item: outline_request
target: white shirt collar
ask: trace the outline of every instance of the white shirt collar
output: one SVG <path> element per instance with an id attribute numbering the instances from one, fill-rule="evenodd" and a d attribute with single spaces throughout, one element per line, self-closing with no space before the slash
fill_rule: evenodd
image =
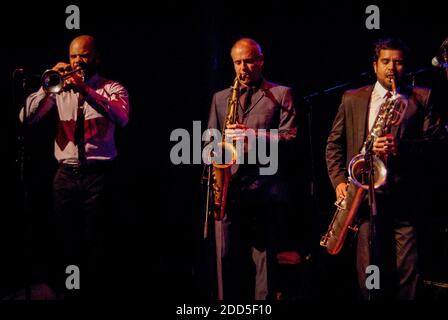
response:
<path id="1" fill-rule="evenodd" d="M 388 90 L 385 88 L 377 81 L 375 84 L 373 91 L 376 95 L 382 98 L 384 98 L 389 90 Z"/>

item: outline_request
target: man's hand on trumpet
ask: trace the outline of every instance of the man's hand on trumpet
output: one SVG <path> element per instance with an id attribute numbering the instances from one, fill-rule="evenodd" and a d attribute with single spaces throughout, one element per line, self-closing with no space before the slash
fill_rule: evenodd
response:
<path id="1" fill-rule="evenodd" d="M 65 79 L 65 85 L 68 89 L 72 89 L 76 92 L 79 92 L 83 94 L 87 94 L 87 86 L 84 82 L 84 78 L 80 76 L 78 72 L 72 74 Z"/>
<path id="2" fill-rule="evenodd" d="M 58 63 L 51 69 L 58 72 L 62 75 L 67 72 L 71 69 L 71 65 L 67 63 L 61 62 Z"/>
<path id="3" fill-rule="evenodd" d="M 77 92 L 84 94 L 88 93 L 87 92 L 87 86 L 84 81 L 82 74 L 83 71 L 79 70 L 81 71 L 73 73 L 64 78 L 64 91 L 68 91 L 72 89 Z M 68 73 L 74 71 L 71 65 L 63 62 L 59 62 L 51 69 L 60 73 L 61 76 L 65 76 Z"/>

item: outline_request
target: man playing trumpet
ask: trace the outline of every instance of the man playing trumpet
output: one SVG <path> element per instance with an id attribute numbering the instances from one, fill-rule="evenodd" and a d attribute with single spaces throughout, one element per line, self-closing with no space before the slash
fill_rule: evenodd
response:
<path id="1" fill-rule="evenodd" d="M 25 110 L 21 110 L 20 119 L 29 123 L 35 123 L 42 119 L 51 109 L 56 108 L 58 112 L 57 134 L 55 140 L 55 156 L 59 165 L 53 182 L 55 221 L 58 233 L 54 242 L 62 244 L 61 262 L 56 265 L 55 273 L 62 277 L 53 279 L 55 287 L 64 289 L 65 284 L 65 268 L 69 265 L 77 265 L 83 275 L 83 293 L 89 293 L 97 285 L 89 280 L 96 280 L 101 244 L 100 230 L 103 222 L 105 187 L 112 163 L 117 154 L 114 138 L 115 126 L 124 127 L 128 121 L 129 107 L 127 90 L 117 82 L 105 79 L 98 74 L 98 53 L 94 37 L 83 35 L 72 40 L 69 50 L 69 64 L 60 62 L 53 67 L 54 72 L 44 74 L 41 88 L 26 99 Z M 57 255 L 61 255 L 58 250 Z"/>

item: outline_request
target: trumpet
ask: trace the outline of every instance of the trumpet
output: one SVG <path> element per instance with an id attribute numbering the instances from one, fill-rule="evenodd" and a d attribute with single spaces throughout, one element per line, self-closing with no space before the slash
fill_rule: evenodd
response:
<path id="1" fill-rule="evenodd" d="M 54 93 L 58 94 L 64 90 L 65 86 L 65 80 L 72 75 L 76 73 L 81 72 L 82 74 L 82 78 L 84 78 L 84 73 L 85 69 L 84 67 L 80 67 L 66 73 L 62 73 L 53 69 L 47 70 L 42 74 L 41 80 L 41 84 L 43 89 L 47 94 Z"/>

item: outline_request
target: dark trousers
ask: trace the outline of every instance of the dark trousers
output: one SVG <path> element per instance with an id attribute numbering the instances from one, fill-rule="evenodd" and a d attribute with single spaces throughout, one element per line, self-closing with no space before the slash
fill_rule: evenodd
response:
<path id="1" fill-rule="evenodd" d="M 222 266 L 224 300 L 247 300 L 262 299 L 262 292 L 267 289 L 266 299 L 270 300 L 275 299 L 277 288 L 277 264 L 276 255 L 278 251 L 278 241 L 282 226 L 286 223 L 285 218 L 288 209 L 286 199 L 286 188 L 275 183 L 264 183 L 259 179 L 252 183 L 244 181 L 238 185 L 236 180 L 237 190 L 233 190 L 232 199 L 228 206 L 228 211 L 222 223 L 223 241 Z"/>
<path id="2" fill-rule="evenodd" d="M 366 274 L 366 267 L 371 264 L 369 240 L 370 236 L 370 222 L 367 209 L 363 212 L 364 216 L 360 224 L 358 236 L 357 249 L 357 266 L 358 280 L 362 299 L 368 299 L 370 293 L 372 299 L 379 300 L 412 300 L 416 298 L 417 294 L 417 289 L 420 284 L 420 276 L 418 262 L 417 234 L 409 208 L 402 208 L 395 206 L 380 196 L 378 204 L 378 213 L 376 221 L 376 237 L 374 242 L 375 252 L 374 264 L 378 266 L 380 273 L 380 289 L 366 289 L 366 279 L 371 273 Z"/>
<path id="3" fill-rule="evenodd" d="M 63 291 L 70 297 L 87 297 L 99 293 L 103 284 L 102 268 L 101 263 L 103 256 L 103 240 L 104 232 L 102 223 L 105 217 L 106 180 L 111 164 L 107 163 L 97 163 L 80 167 L 75 167 L 64 165 L 60 165 L 55 176 L 53 185 L 54 191 L 54 203 L 55 253 L 54 276 L 52 282 L 56 290 Z M 80 289 L 67 290 L 65 282 L 70 274 L 66 274 L 66 268 L 70 265 L 78 266 L 80 273 Z"/>

